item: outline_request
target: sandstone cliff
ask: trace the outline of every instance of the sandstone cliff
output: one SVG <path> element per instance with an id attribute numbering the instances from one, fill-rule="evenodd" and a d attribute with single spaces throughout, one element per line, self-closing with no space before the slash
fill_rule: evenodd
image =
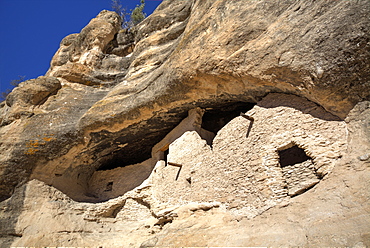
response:
<path id="1" fill-rule="evenodd" d="M 242 3 L 228 0 L 164 0 L 155 12 L 132 30 L 121 30 L 120 18 L 113 12 L 103 11 L 77 34 L 72 34 L 63 39 L 46 75 L 20 84 L 0 106 L 0 240 L 3 246 L 120 246 L 129 247 L 174 246 L 370 246 L 369 210 L 370 116 L 370 73 L 369 1 L 247 1 Z"/>

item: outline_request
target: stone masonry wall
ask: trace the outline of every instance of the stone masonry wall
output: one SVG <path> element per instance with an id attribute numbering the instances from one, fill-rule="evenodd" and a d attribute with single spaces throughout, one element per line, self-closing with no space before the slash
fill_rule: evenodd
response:
<path id="1" fill-rule="evenodd" d="M 318 183 L 320 179 L 331 171 L 337 160 L 341 158 L 346 149 L 346 132 L 345 123 L 315 104 L 297 96 L 280 94 L 271 94 L 246 113 L 254 118 L 248 138 L 246 135 L 250 126 L 250 121 L 242 117 L 238 117 L 234 119 L 218 132 L 211 147 L 195 132 L 187 132 L 170 145 L 167 161 L 183 167 L 172 166 L 168 164 L 157 167 L 153 176 L 153 193 L 158 200 L 169 205 L 185 204 L 194 201 L 218 201 L 224 204 L 236 214 L 246 215 L 252 217 L 279 203 L 282 203 L 290 197 L 302 192 Z M 290 169 L 292 176 L 288 176 L 280 165 L 278 152 L 293 146 L 299 146 L 312 160 L 293 165 L 296 169 Z"/>

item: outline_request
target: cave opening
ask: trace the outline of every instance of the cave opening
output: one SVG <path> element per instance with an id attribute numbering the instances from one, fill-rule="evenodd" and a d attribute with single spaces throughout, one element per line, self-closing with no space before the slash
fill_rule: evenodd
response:
<path id="1" fill-rule="evenodd" d="M 155 115 L 150 119 L 141 123 L 132 125 L 118 132 L 111 133 L 105 130 L 91 134 L 92 142 L 98 144 L 94 147 L 95 161 L 96 165 L 94 166 L 97 171 L 111 170 L 117 168 L 141 163 L 151 158 L 152 148 L 158 143 L 186 117 L 187 117 L 187 112 L 182 108 L 180 109 L 173 109 L 173 110 Z"/>
<path id="2" fill-rule="evenodd" d="M 100 166 L 98 167 L 97 171 L 101 171 L 115 169 L 113 168 L 123 167 L 125 166 L 124 161 L 120 155 L 119 152 L 118 152 L 111 155 L 102 161 Z"/>
<path id="3" fill-rule="evenodd" d="M 86 180 L 86 194 L 80 198 L 83 201 L 102 202 L 124 194 L 138 186 L 148 178 L 158 160 L 164 160 L 166 166 L 168 162 L 169 146 L 172 142 L 171 137 L 167 142 L 165 138 L 169 133 L 179 126 L 182 121 L 189 116 L 187 110 L 199 107 L 205 110 L 201 120 L 202 121 L 201 128 L 206 130 L 215 134 L 229 122 L 236 117 L 237 117 L 253 108 L 254 103 L 235 101 L 228 101 L 220 103 L 201 103 L 176 109 L 169 112 L 159 114 L 145 122 L 130 126 L 124 130 L 114 133 L 104 130 L 91 134 L 92 144 L 96 144 L 90 152 L 94 158 L 94 162 L 91 166 L 94 170 Z M 163 146 L 158 150 L 153 147 L 164 141 Z M 184 128 L 185 132 L 188 128 L 185 124 Z M 191 185 L 191 178 L 187 182 Z"/>
<path id="4" fill-rule="evenodd" d="M 139 138 L 132 133 L 126 132 L 124 136 L 116 137 L 113 141 L 105 139 L 111 134 L 106 133 L 94 134 L 96 140 L 102 139 L 106 142 L 101 142 L 98 148 L 99 151 L 109 150 L 107 149 L 114 150 L 104 157 L 100 157 L 97 168 L 97 171 L 111 170 L 119 167 L 123 167 L 134 164 L 138 164 L 151 158 L 151 151 L 154 145 L 160 141 L 187 116 L 187 112 L 182 111 L 177 113 L 173 111 L 166 113 L 169 116 L 159 116 L 150 120 L 145 124 L 149 126 L 153 124 L 156 126 L 163 124 L 161 130 L 157 129 L 152 132 L 143 132 L 144 134 Z M 216 104 L 218 105 L 201 104 L 198 106 L 206 110 L 202 118 L 202 128 L 215 134 L 223 127 L 234 118 L 240 115 L 241 111 L 244 113 L 252 109 L 255 104 L 253 103 L 237 101 L 229 101 Z M 164 150 L 165 154 L 163 159 L 165 160 L 169 152 Z M 137 133 L 138 128 L 134 126 L 133 130 Z M 112 145 L 116 147 L 116 149 L 112 149 Z"/>
<path id="5" fill-rule="evenodd" d="M 228 123 L 233 119 L 241 115 L 239 113 L 244 113 L 252 109 L 255 105 L 254 103 L 242 102 L 231 102 L 225 103 L 216 107 L 207 108 L 203 116 L 202 121 L 202 128 L 215 134 L 220 130 Z"/>

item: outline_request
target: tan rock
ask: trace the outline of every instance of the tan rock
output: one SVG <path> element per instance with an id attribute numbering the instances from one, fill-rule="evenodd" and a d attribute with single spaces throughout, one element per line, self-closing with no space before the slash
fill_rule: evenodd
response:
<path id="1" fill-rule="evenodd" d="M 5 125 L 11 122 L 24 116 L 30 116 L 34 113 L 34 108 L 46 102 L 49 97 L 56 94 L 61 87 L 59 80 L 53 77 L 47 77 L 41 76 L 36 79 L 32 79 L 21 83 L 7 96 L 6 101 L 6 106 L 3 107 L 5 110 L 1 119 L 0 117 L 0 125 Z"/>
<path id="2" fill-rule="evenodd" d="M 366 1 L 251 1 L 242 5 L 236 1 L 220 0 L 189 1 L 185 0 L 165 0 L 155 12 L 132 30 L 120 30 L 120 18 L 113 12 L 103 11 L 79 33 L 66 37 L 53 59 L 46 77 L 23 83 L 10 94 L 6 104 L 0 104 L 0 238 L 1 246 L 105 246 L 109 247 L 186 246 L 369 246 L 369 118 L 369 6 Z"/>
<path id="3" fill-rule="evenodd" d="M 112 41 L 119 30 L 121 22 L 120 18 L 116 13 L 108 11 L 102 11 L 96 18 L 92 19 L 88 25 L 78 34 L 72 34 L 63 39 L 59 49 L 54 56 L 51 62 L 51 66 L 46 75 L 63 78 L 71 82 L 80 83 L 88 85 L 94 85 L 99 84 L 102 82 L 93 75 L 94 70 L 97 70 L 102 62 L 102 57 L 104 57 L 104 53 L 107 48 L 108 44 Z"/>
<path id="4" fill-rule="evenodd" d="M 211 149 L 196 131 L 187 131 L 170 145 L 168 159 L 182 164 L 179 178 L 174 177 L 179 168 L 158 162 L 151 175 L 142 185 L 120 197 L 101 203 L 81 203 L 75 202 L 54 188 L 34 180 L 22 187 L 9 199 L 1 203 L 2 219 L 2 226 L 11 228 L 4 232 L 19 237 L 14 239 L 2 239 L 3 244 L 22 246 L 29 244 L 47 246 L 53 244 L 69 246 L 96 244 L 100 245 L 137 247 L 141 244 L 153 244 L 159 246 L 172 246 L 181 244 L 191 246 L 301 245 L 367 245 L 367 236 L 362 234 L 368 231 L 368 189 L 369 176 L 368 167 L 358 167 L 367 163 L 352 159 L 356 154 L 345 155 L 346 147 L 339 149 L 344 156 L 337 158 L 329 157 L 336 166 L 325 168 L 331 171 L 314 188 L 290 199 L 287 190 L 278 192 L 277 187 L 285 172 L 276 173 L 280 166 L 272 163 L 263 163 L 252 164 L 255 151 L 259 161 L 276 156 L 260 157 L 259 148 L 274 137 L 284 137 L 283 148 L 287 149 L 286 139 L 299 139 L 297 130 L 288 127 L 301 123 L 299 133 L 307 132 L 301 144 L 314 155 L 322 146 L 310 146 L 316 139 L 325 140 L 326 148 L 329 149 L 346 140 L 344 121 L 332 120 L 333 116 L 309 102 L 294 96 L 271 94 L 246 114 L 252 115 L 255 121 L 249 136 L 245 136 L 247 129 L 245 118 L 237 117 L 218 132 Z M 363 121 L 356 114 L 363 104 L 353 111 L 349 120 L 350 140 L 357 137 L 358 143 L 369 142 L 365 136 L 355 136 L 366 128 L 352 129 Z M 225 201 L 214 202 L 229 197 L 234 200 L 232 205 Z M 302 180 L 306 171 L 301 171 L 296 179 Z M 204 164 L 196 164 L 192 162 L 201 158 Z M 261 121 L 268 121 L 272 125 L 259 125 Z M 183 174 L 190 173 L 191 178 L 190 188 L 188 178 Z M 267 189 L 268 194 L 262 194 L 259 190 Z M 250 168 L 254 173 L 244 176 Z M 321 162 L 313 159 L 314 167 Z M 283 135 L 278 136 L 279 129 L 283 129 Z M 17 209 L 19 199 L 23 208 Z M 230 192 L 221 198 L 223 191 Z M 260 136 L 258 140 L 253 142 L 255 136 Z M 325 132 L 328 128 L 336 132 Z M 365 106 L 360 113 L 367 111 Z M 247 183 L 249 177 L 253 184 Z M 351 229 L 361 231 L 347 232 Z M 54 227 L 45 229 L 49 224 Z M 268 172 L 268 176 L 259 176 Z M 20 213 L 19 218 L 13 213 Z M 275 194 L 276 198 L 268 198 Z M 197 184 L 202 186 L 197 190 Z M 244 163 L 239 159 L 246 159 Z M 230 191 L 230 186 L 235 188 Z"/>

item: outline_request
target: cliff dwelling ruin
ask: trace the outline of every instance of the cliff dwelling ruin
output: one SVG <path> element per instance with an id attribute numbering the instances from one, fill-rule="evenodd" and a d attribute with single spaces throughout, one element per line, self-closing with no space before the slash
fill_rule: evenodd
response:
<path id="1" fill-rule="evenodd" d="M 162 200 L 178 204 L 176 199 L 183 201 L 206 201 L 215 200 L 228 203 L 231 208 L 235 205 L 227 200 L 232 191 L 242 203 L 234 211 L 243 213 L 247 207 L 251 213 L 270 207 L 285 198 L 297 196 L 316 185 L 325 174 L 329 173 L 335 160 L 340 157 L 344 147 L 344 132 L 328 133 L 323 131 L 328 128 L 342 126 L 341 122 L 318 106 L 299 97 L 281 94 L 270 94 L 267 98 L 277 106 L 263 106 L 269 100 L 264 100 L 256 105 L 238 102 L 226 104 L 219 108 L 214 107 L 206 109 L 196 108 L 189 110 L 188 116 L 183 120 L 152 147 L 150 157 L 139 163 L 128 165 L 114 154 L 103 161 L 104 167 L 96 165 L 97 170 L 88 172 L 86 177 L 78 178 L 77 184 L 84 185 L 82 189 L 70 191 L 59 184 L 54 185 L 78 201 L 100 202 L 115 198 L 133 190 L 148 180 L 151 181 L 156 193 Z M 289 101 L 295 101 L 291 108 L 287 106 Z M 246 119 L 243 115 L 249 116 L 253 121 Z M 311 113 L 306 113 L 309 105 Z M 312 129 L 312 126 L 325 128 L 318 128 Z"/>
<path id="2" fill-rule="evenodd" d="M 136 26 L 128 29 L 122 27 L 122 16 L 112 11 L 103 10 L 78 33 L 69 35 L 62 40 L 45 76 L 19 83 L 0 105 L 0 247 L 12 247 L 191 247 L 297 246 L 302 247 L 369 247 L 370 152 L 369 29 L 369 5 L 367 1 L 250 1 L 246 4 L 229 0 L 163 0 L 155 11 Z"/>
<path id="3" fill-rule="evenodd" d="M 255 104 L 239 102 L 227 102 L 216 107 L 209 107 L 205 109 L 197 108 L 189 110 L 188 116 L 184 119 L 159 142 L 153 146 L 151 153 L 151 157 L 147 157 L 144 161 L 136 164 L 126 165 L 124 160 L 119 157 L 114 156 L 96 170 L 88 181 L 88 190 L 86 194 L 96 198 L 96 201 L 104 201 L 122 195 L 140 185 L 144 180 L 148 178 L 154 167 L 158 161 L 164 161 L 166 166 L 170 162 L 167 158 L 169 154 L 169 147 L 171 143 L 188 131 L 196 131 L 200 136 L 204 140 L 211 146 L 215 135 L 224 126 L 235 117 L 239 116 L 241 112 L 245 112 L 251 109 Z"/>

